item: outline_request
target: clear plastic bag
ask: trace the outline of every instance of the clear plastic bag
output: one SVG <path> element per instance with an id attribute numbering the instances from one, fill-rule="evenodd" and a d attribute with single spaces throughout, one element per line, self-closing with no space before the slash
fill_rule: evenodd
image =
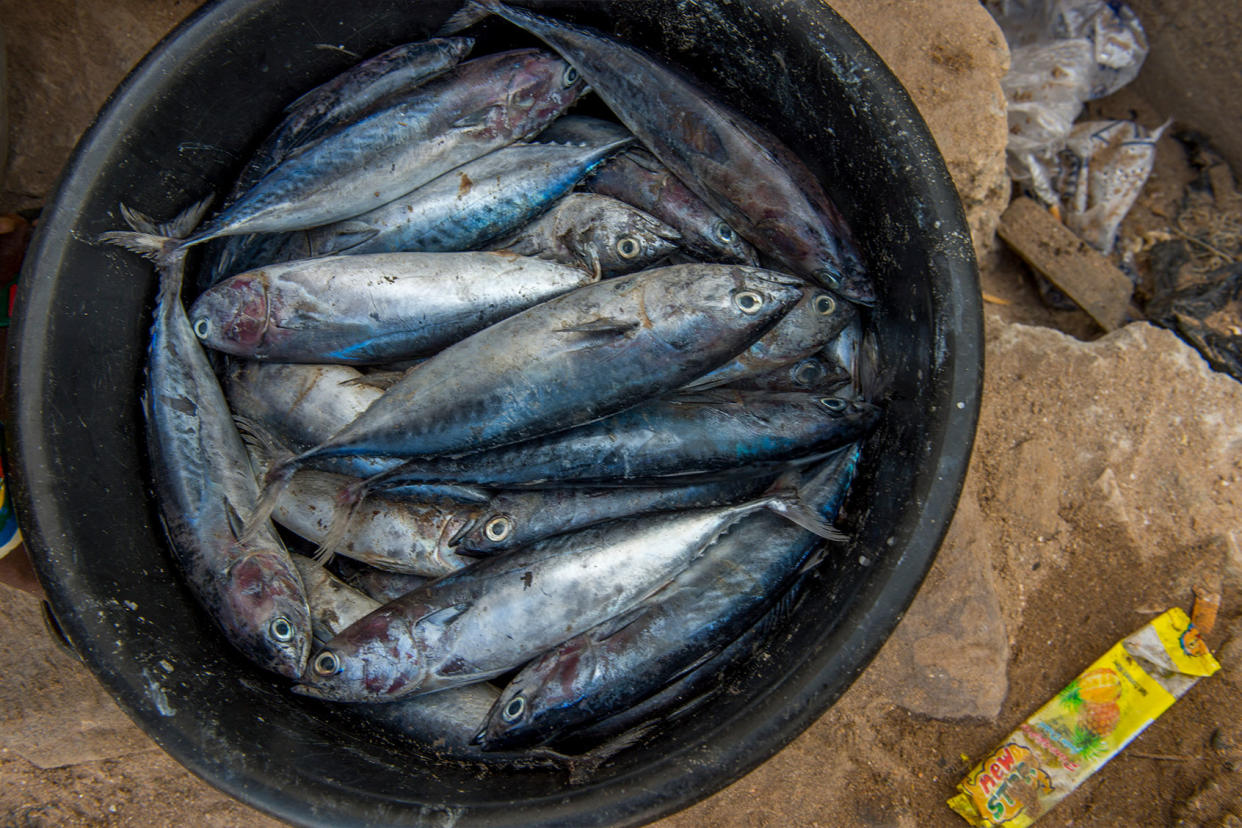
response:
<path id="1" fill-rule="evenodd" d="M 1085 101 L 1108 95 L 1130 82 L 1137 75 L 1148 50 L 1147 38 L 1136 15 L 1118 0 L 990 0 L 985 4 L 997 20 L 1011 47 L 1011 70 L 1001 82 L 1009 105 L 1009 169 L 1012 178 L 1029 186 L 1045 204 L 1057 203 L 1052 180 L 1058 175 L 1057 160 Z"/>
<path id="2" fill-rule="evenodd" d="M 1155 144 L 1168 126 L 1169 122 L 1151 131 L 1130 120 L 1081 122 L 1074 127 L 1060 156 L 1060 174 L 1055 185 L 1062 204 L 1065 224 L 1094 248 L 1105 254 L 1112 253 L 1118 228 L 1144 186 L 1154 164 Z"/>

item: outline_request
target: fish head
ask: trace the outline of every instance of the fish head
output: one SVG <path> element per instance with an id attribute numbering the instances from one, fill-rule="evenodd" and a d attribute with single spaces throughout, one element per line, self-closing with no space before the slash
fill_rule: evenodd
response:
<path id="1" fill-rule="evenodd" d="M 311 622 L 302 582 L 287 554 L 264 552 L 243 556 L 228 569 L 223 591 L 225 606 L 220 619 L 231 639 L 248 657 L 265 668 L 295 679 L 301 674 L 306 664 L 312 638 Z"/>
<path id="2" fill-rule="evenodd" d="M 597 649 L 590 635 L 584 633 L 566 642 L 527 665 L 504 689 L 490 710 L 485 724 L 475 740 L 486 750 L 513 750 L 535 746 L 551 739 L 570 723 L 566 719 L 570 708 L 583 698 L 586 683 L 595 676 L 598 659 Z"/>
<path id="3" fill-rule="evenodd" d="M 881 407 L 863 400 L 839 396 L 824 396 L 816 399 L 815 404 L 821 414 L 831 419 L 838 428 L 838 432 L 844 439 L 852 441 L 868 434 L 880 419 Z"/>
<path id="4" fill-rule="evenodd" d="M 509 77 L 505 100 L 507 116 L 519 133 L 526 134 L 540 130 L 577 101 L 589 88 L 577 69 L 559 57 L 547 52 L 532 50 Z"/>
<path id="5" fill-rule="evenodd" d="M 573 246 L 587 262 L 598 260 L 603 274 L 610 275 L 632 272 L 644 269 L 678 249 L 681 234 L 665 223 L 634 207 L 609 197 L 590 196 L 590 208 L 582 212 L 580 226 L 585 228 Z"/>
<path id="6" fill-rule="evenodd" d="M 821 284 L 828 287 L 847 299 L 857 304 L 870 307 L 876 304 L 876 296 L 874 287 L 865 272 L 857 254 L 839 256 L 837 264 L 824 264 L 813 272 L 813 277 Z"/>
<path id="7" fill-rule="evenodd" d="M 754 247 L 739 234 L 722 218 L 715 218 L 704 234 L 713 251 L 714 255 L 724 262 L 745 264 L 755 267 L 759 264 L 758 254 Z"/>
<path id="8" fill-rule="evenodd" d="M 269 327 L 268 281 L 265 270 L 233 276 L 204 292 L 192 305 L 189 316 L 194 333 L 204 345 L 234 355 L 245 356 L 254 354 L 263 344 Z"/>
<path id="9" fill-rule="evenodd" d="M 390 700 L 416 691 L 426 676 L 426 661 L 421 652 L 413 624 L 391 603 L 372 612 L 341 632 L 311 655 L 300 678 L 301 683 L 292 689 L 299 694 L 327 700 L 373 702 Z"/>
<path id="10" fill-rule="evenodd" d="M 678 352 L 713 350 L 714 367 L 730 359 L 769 330 L 799 302 L 807 285 L 803 280 L 777 272 L 740 265 L 690 264 L 646 271 L 650 274 L 666 274 L 663 278 L 650 280 L 643 292 L 644 317 L 657 329 L 657 334 Z"/>
<path id="11" fill-rule="evenodd" d="M 782 321 L 774 332 L 780 334 L 777 346 L 792 352 L 815 352 L 831 342 L 859 315 L 855 305 L 829 290 L 817 285 L 811 285 L 797 305 Z"/>

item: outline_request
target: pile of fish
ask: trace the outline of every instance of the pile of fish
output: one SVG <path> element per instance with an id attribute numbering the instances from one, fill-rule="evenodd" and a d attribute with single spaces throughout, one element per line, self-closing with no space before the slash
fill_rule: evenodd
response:
<path id="1" fill-rule="evenodd" d="M 362 63 L 293 102 L 213 216 L 200 203 L 165 225 L 123 208 L 130 230 L 107 233 L 104 239 L 154 260 L 160 275 L 144 399 L 155 491 L 179 567 L 229 641 L 256 664 L 296 681 L 294 692 L 342 703 L 439 751 L 478 756 L 591 751 L 705 699 L 793 611 L 800 577 L 845 537 L 832 526 L 880 412 L 863 391 L 864 315 L 875 298 L 848 228 L 812 174 L 777 138 L 650 55 L 600 33 L 495 2 L 468 4 L 443 37 L 400 46 Z M 553 50 L 521 49 L 466 59 L 474 41 L 453 33 L 495 14 L 537 36 Z M 564 114 L 592 91 L 616 120 Z M 197 298 L 187 309 L 181 296 L 191 253 L 197 255 Z"/>

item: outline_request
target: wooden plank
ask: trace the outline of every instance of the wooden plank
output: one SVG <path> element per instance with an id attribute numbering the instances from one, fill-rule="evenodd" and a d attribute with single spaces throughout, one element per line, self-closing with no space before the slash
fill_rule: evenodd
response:
<path id="1" fill-rule="evenodd" d="M 1020 198 L 1013 201 L 1002 217 L 998 231 L 1001 238 L 1034 269 L 1047 278 L 1089 314 L 1107 332 L 1125 324 L 1129 317 L 1129 302 L 1134 287 L 1130 279 L 1102 255 L 1059 222 L 1033 199 Z"/>

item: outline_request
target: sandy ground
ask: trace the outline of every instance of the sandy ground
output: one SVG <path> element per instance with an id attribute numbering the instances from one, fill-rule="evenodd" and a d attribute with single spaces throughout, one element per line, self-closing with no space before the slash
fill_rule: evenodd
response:
<path id="1" fill-rule="evenodd" d="M 1189 608 L 1194 585 L 1223 591 L 1225 608 L 1209 640 L 1226 668 L 1195 688 L 1112 763 L 1042 821 L 1041 825 L 1237 826 L 1242 823 L 1242 551 L 1242 386 L 1212 371 L 1173 335 L 1138 323 L 1106 338 L 1081 313 L 1050 311 L 1040 304 L 1027 271 L 1002 251 L 984 258 L 983 289 L 1000 302 L 988 305 L 986 395 L 972 465 L 957 516 L 939 559 L 906 618 L 872 665 L 832 709 L 778 755 L 733 786 L 660 824 L 670 826 L 961 826 L 943 804 L 968 766 L 1121 637 L 1172 605 Z M 276 823 L 197 780 L 152 744 L 114 705 L 88 672 L 46 632 L 37 599 L 0 585 L 0 786 L 0 826 L 151 825 L 260 826 Z M 0 1 L 0 18 L 8 35 L 12 151 L 0 211 L 40 206 L 81 129 L 125 70 L 194 6 L 189 2 L 131 0 L 121 3 Z M 919 103 L 950 95 L 953 74 L 996 46 L 982 41 L 940 39 L 925 50 L 934 71 L 907 82 Z M 1140 225 L 1179 196 L 1189 174 L 1176 146 L 1162 142 L 1157 172 L 1133 222 Z M 1000 210 L 990 168 L 968 169 L 969 151 L 953 146 L 937 131 L 970 207 Z M 918 27 L 874 16 L 854 23 L 875 43 Z M 995 226 L 985 211 L 971 213 L 977 234 Z M 1141 109 L 1142 102 L 1121 100 L 1117 110 Z M 1159 113 L 1141 113 L 1147 124 L 1159 123 Z"/>

